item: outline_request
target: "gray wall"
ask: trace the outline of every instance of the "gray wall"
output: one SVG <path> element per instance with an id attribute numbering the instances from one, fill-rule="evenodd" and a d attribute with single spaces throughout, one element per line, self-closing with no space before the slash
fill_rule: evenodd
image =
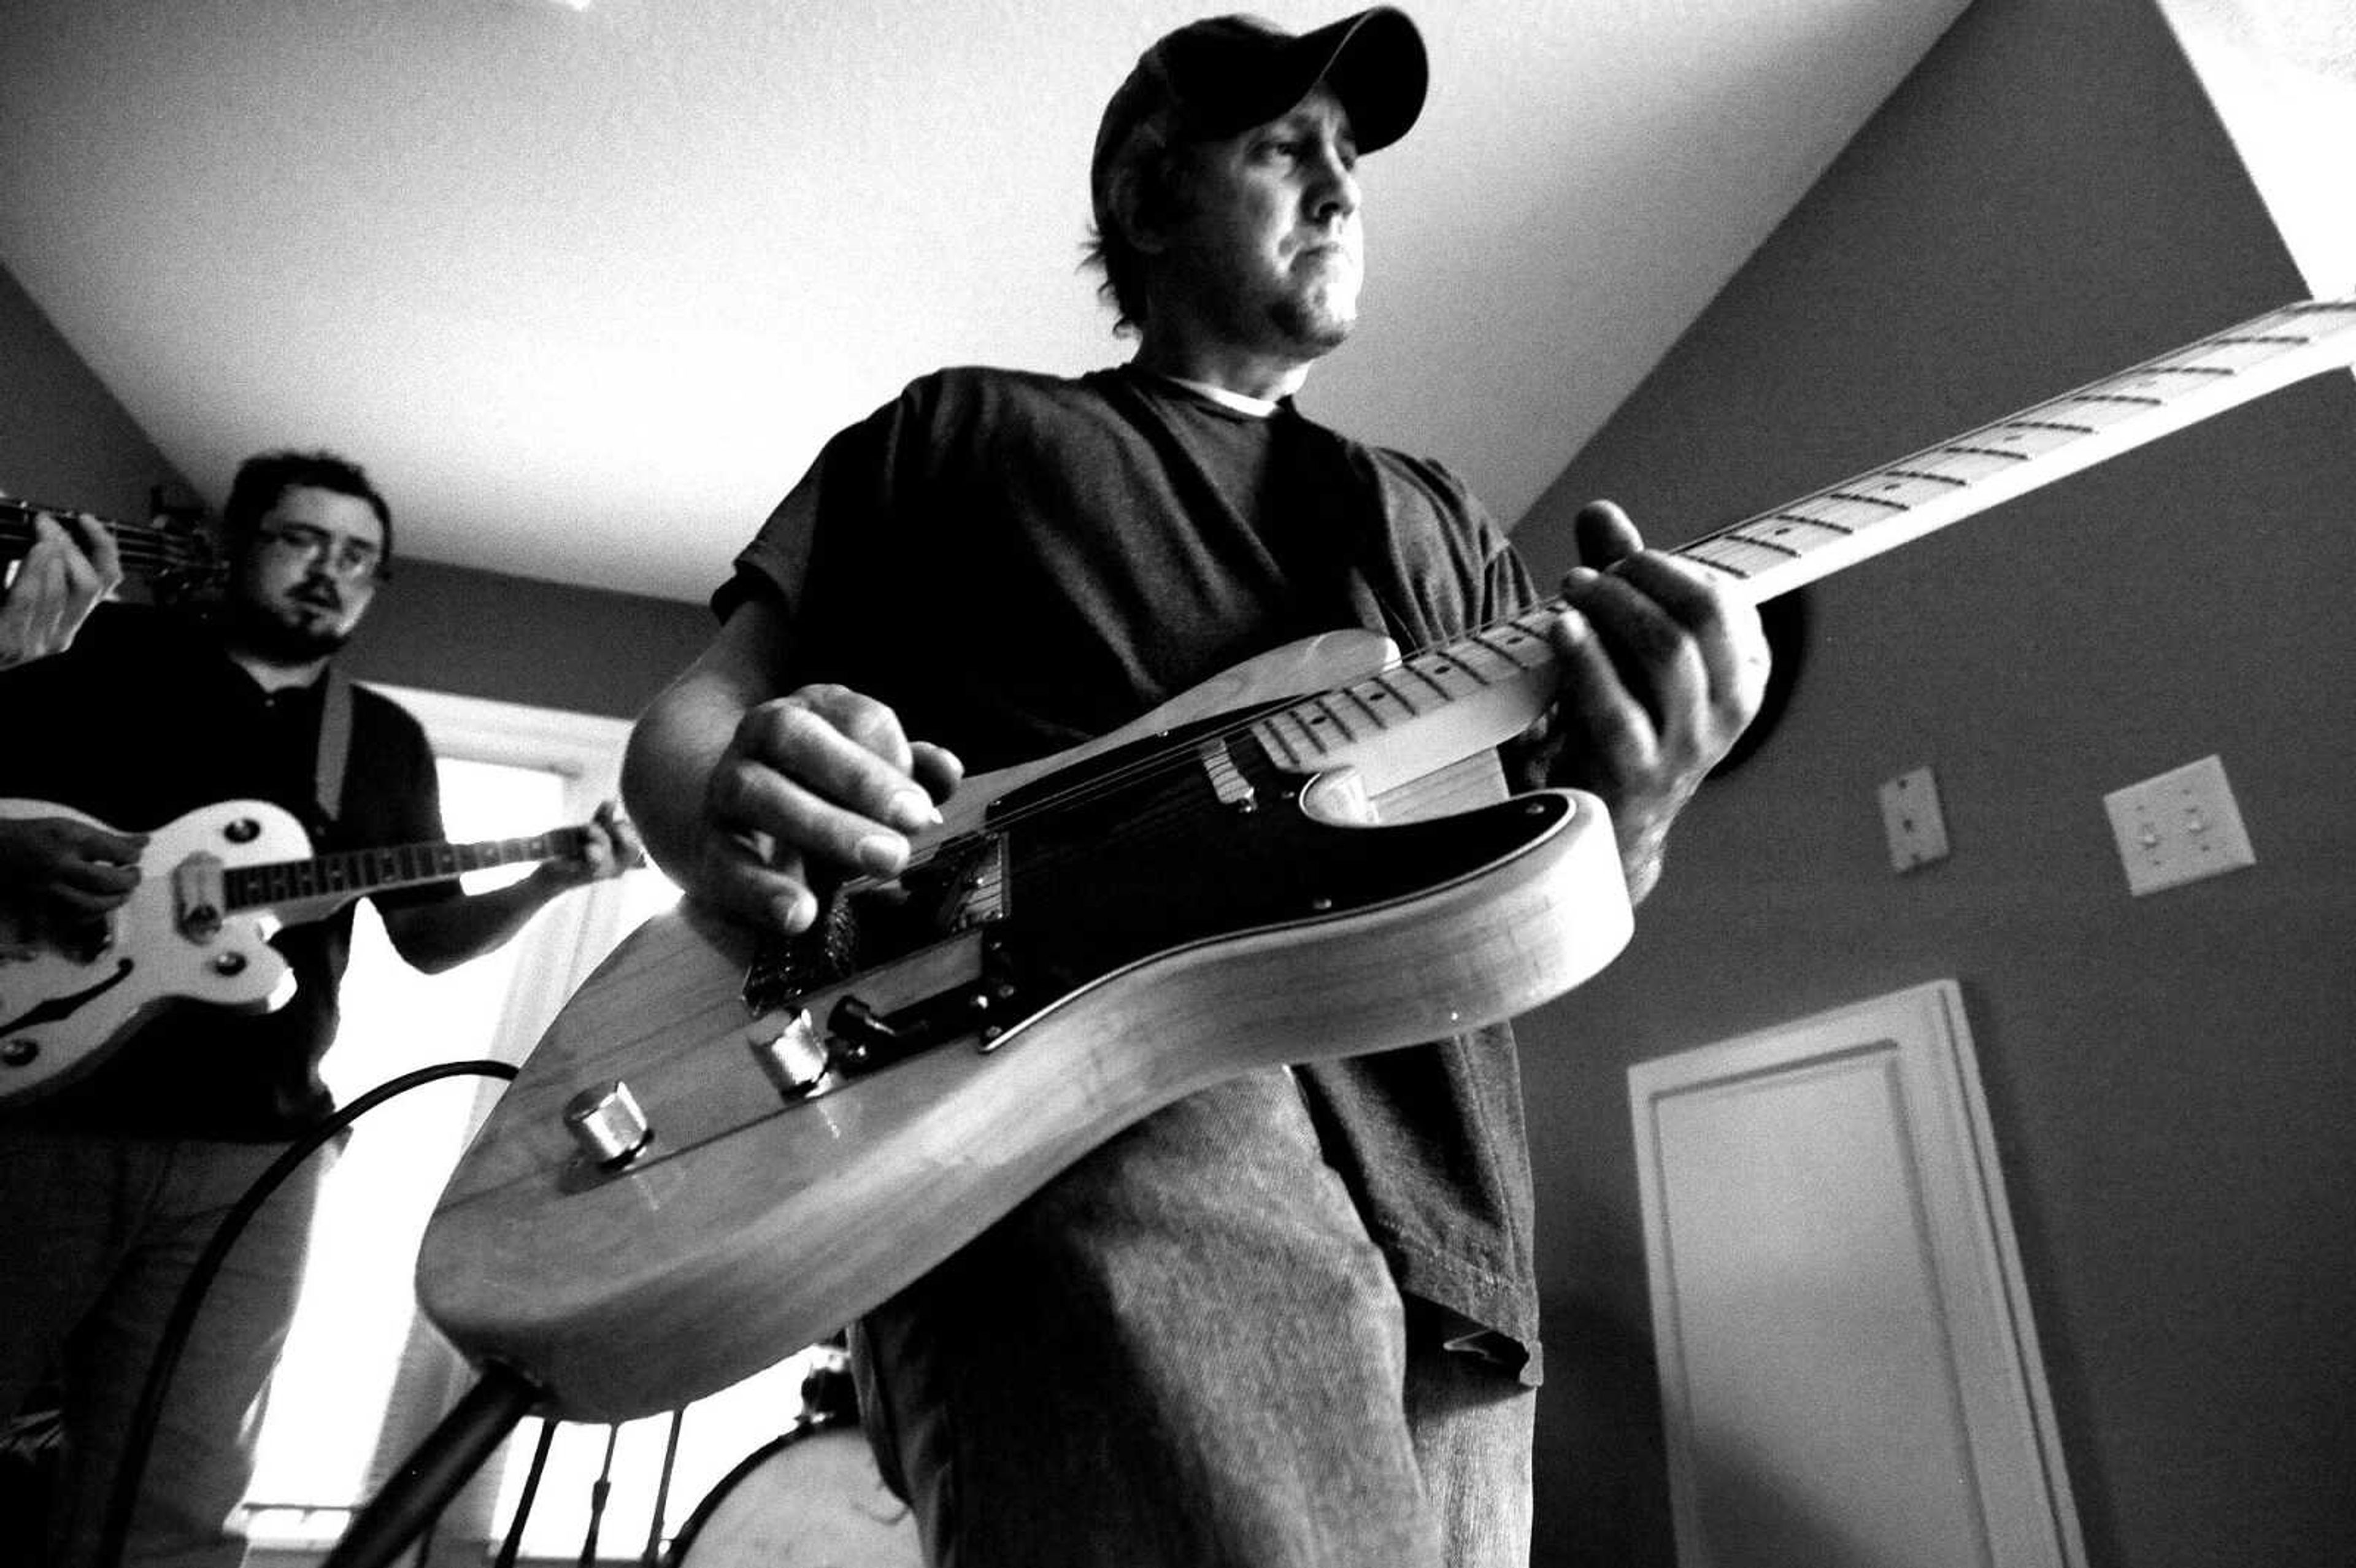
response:
<path id="1" fill-rule="evenodd" d="M 171 503 L 187 499 L 187 482 L 59 336 L 11 274 L 0 268 L 0 493 L 42 504 L 73 507 L 127 521 L 146 517 L 151 486 L 163 485 Z"/>
<path id="2" fill-rule="evenodd" d="M 353 677 L 563 709 L 631 718 L 704 645 L 715 626 L 706 607 L 680 602 L 530 580 L 428 561 L 403 560 L 380 595 L 345 661 Z"/>
<path id="3" fill-rule="evenodd" d="M 352 675 L 372 679 L 573 710 L 629 718 L 699 649 L 712 627 L 702 606 L 643 596 L 573 587 L 406 559 L 379 597 L 345 661 Z M 220 496 L 199 497 L 4 269 L 0 273 L 0 492 L 134 521 L 145 517 L 151 486 L 161 485 L 171 504 L 220 503 Z M 391 496 L 398 524 L 402 497 Z"/>
<path id="4" fill-rule="evenodd" d="M 2147 1567 L 2356 1562 L 2356 843 L 2344 773 L 2356 755 L 2349 585 L 2356 582 L 2356 387 L 2340 375 L 2282 393 L 1814 587 L 1803 674 L 1766 748 L 1696 803 L 1624 960 L 1523 1026 L 1539 1164 L 1551 1381 L 1541 1402 L 1539 1563 L 1633 1564 L 1671 1560 L 1624 1070 L 1627 1064 L 1942 975 L 1964 982 L 2078 1500 L 2094 1562 Z M 1755 512 L 2305 293 L 2194 80 L 2148 0 L 1979 0 L 1523 523 L 1516 537 L 1545 572 L 1569 561 L 1569 517 L 1583 498 L 1613 496 L 1671 543 Z M 2225 759 L 2260 859 L 2256 869 L 2138 901 L 2126 897 L 2100 795 L 2214 751 Z M 1902 879 L 1888 868 L 1874 794 L 1877 782 L 1922 763 L 1938 770 L 1954 855 Z"/>

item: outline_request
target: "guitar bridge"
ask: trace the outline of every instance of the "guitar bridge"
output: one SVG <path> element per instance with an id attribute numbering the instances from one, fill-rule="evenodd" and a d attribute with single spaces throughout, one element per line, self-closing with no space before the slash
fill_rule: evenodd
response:
<path id="1" fill-rule="evenodd" d="M 226 887 L 226 867 L 220 858 L 206 853 L 185 856 L 173 869 L 172 880 L 176 930 L 193 943 L 207 944 L 220 933 L 228 904 Z"/>

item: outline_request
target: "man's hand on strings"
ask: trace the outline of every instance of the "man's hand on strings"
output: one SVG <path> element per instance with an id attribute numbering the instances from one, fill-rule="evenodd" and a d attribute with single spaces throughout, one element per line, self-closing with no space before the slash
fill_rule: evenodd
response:
<path id="1" fill-rule="evenodd" d="M 145 834 L 119 834 L 74 817 L 0 818 L 0 891 L 12 905 L 52 912 L 71 920 L 100 917 L 122 904 L 140 882 L 139 858 L 147 839 Z"/>
<path id="2" fill-rule="evenodd" d="M 912 837 L 941 823 L 938 808 L 962 780 L 962 763 L 937 744 L 909 741 L 892 708 L 844 687 L 821 683 L 760 703 L 745 712 L 708 781 L 704 811 L 710 828 L 695 879 L 701 893 L 742 916 L 791 933 L 808 928 L 818 915 L 819 884 L 848 873 L 894 877 L 908 861 Z"/>
<path id="3" fill-rule="evenodd" d="M 1573 524 L 1580 561 L 1563 580 L 1562 594 L 1571 607 L 1547 628 L 1562 671 L 1553 707 L 1527 738 L 1526 767 L 1550 785 L 1581 788 L 1601 796 L 1611 811 L 1632 899 L 1642 900 L 1657 879 L 1669 827 L 1708 772 L 1734 743 L 1761 707 L 1771 657 L 1755 610 L 1727 594 L 1704 571 L 1647 548 L 1623 511 L 1607 501 L 1583 507 Z"/>
<path id="4" fill-rule="evenodd" d="M 617 877 L 646 863 L 646 854 L 637 830 L 623 813 L 618 801 L 602 801 L 584 827 L 584 842 L 579 855 L 547 861 L 534 872 L 552 893 Z"/>

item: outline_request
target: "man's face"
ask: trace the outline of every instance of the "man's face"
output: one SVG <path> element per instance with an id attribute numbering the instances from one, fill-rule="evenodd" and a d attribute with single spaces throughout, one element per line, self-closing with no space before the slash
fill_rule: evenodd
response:
<path id="1" fill-rule="evenodd" d="M 264 657 L 300 664 L 329 656 L 341 649 L 373 598 L 383 547 L 383 528 L 369 504 L 360 497 L 307 485 L 288 486 L 259 523 L 236 571 L 234 609 L 242 640 Z"/>
<path id="2" fill-rule="evenodd" d="M 1322 85 L 1287 114 L 1237 136 L 1195 147 L 1193 177 L 1169 252 L 1177 304 L 1224 341 L 1304 358 L 1318 357 L 1341 345 L 1355 324 L 1363 263 L 1355 148 L 1346 112 Z"/>

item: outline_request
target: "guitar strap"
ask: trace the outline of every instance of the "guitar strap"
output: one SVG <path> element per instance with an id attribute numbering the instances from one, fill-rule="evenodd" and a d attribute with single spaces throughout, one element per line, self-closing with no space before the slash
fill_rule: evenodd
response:
<path id="1" fill-rule="evenodd" d="M 350 680 L 332 664 L 324 677 L 318 740 L 315 761 L 315 797 L 323 824 L 332 825 L 337 819 L 351 740 L 353 702 Z"/>

